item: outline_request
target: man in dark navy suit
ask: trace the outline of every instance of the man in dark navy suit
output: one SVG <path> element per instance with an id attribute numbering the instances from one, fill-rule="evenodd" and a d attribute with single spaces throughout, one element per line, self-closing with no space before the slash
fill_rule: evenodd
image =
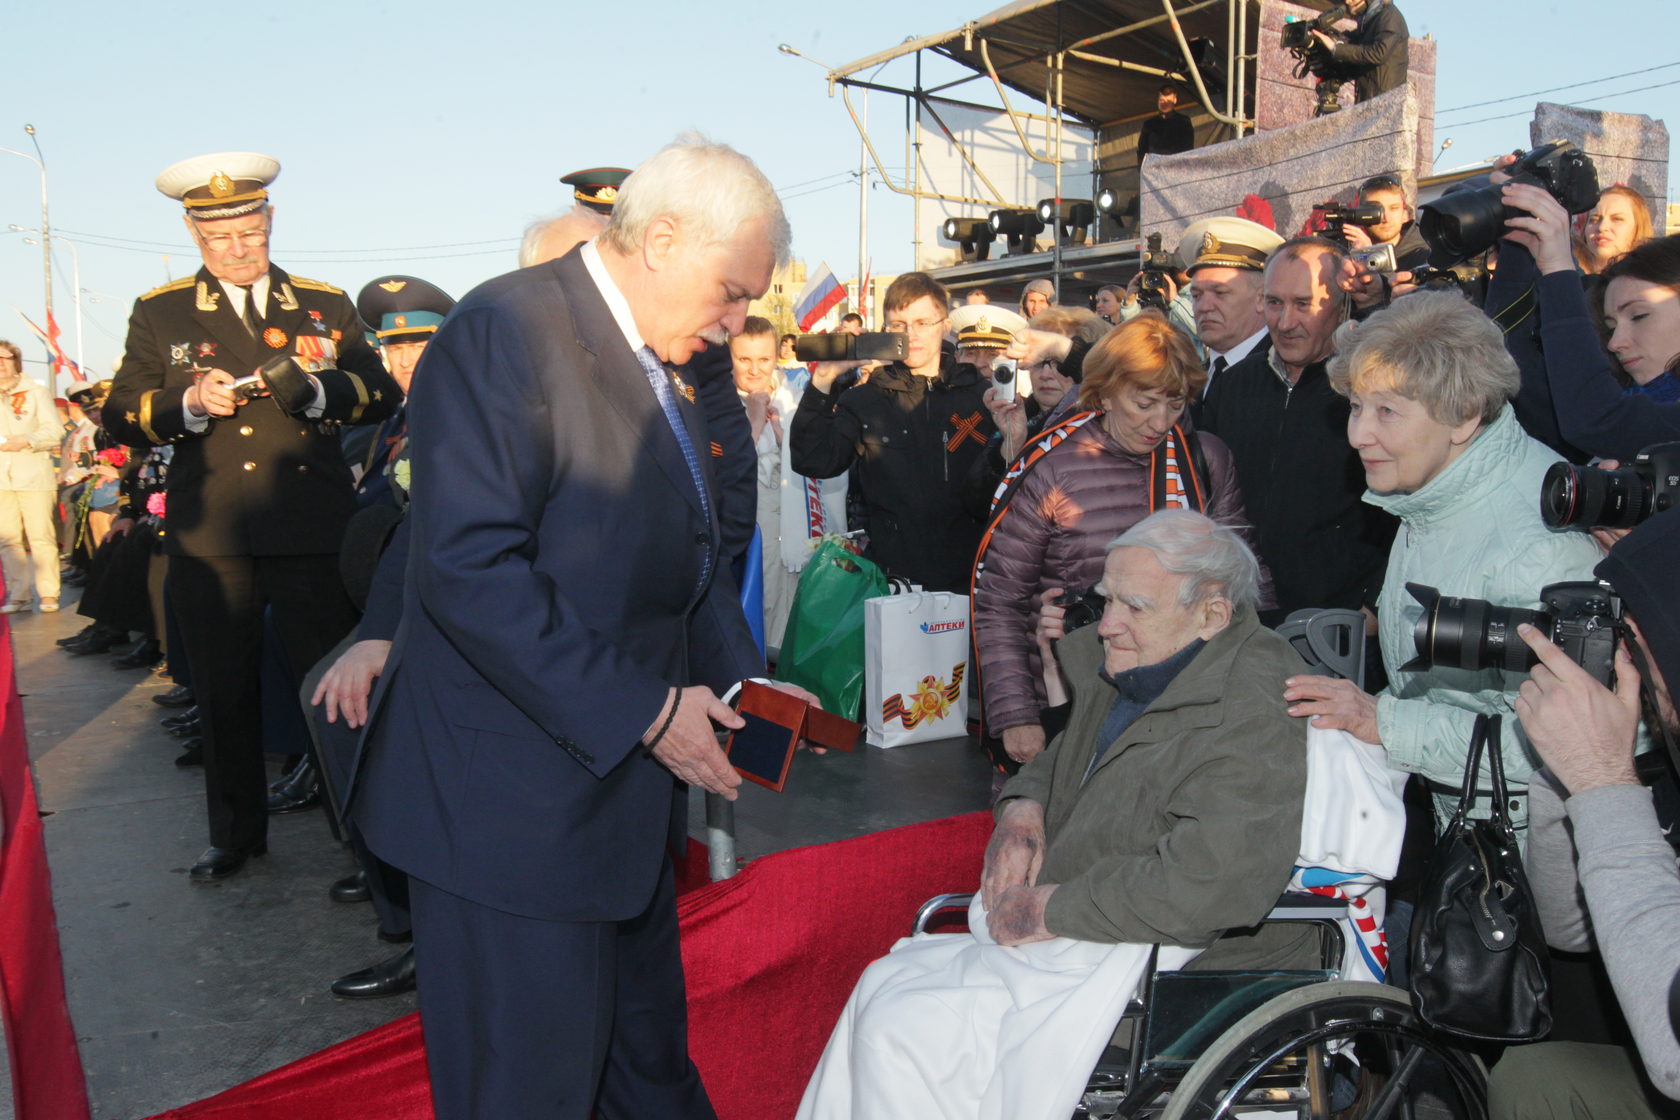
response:
<path id="1" fill-rule="evenodd" d="M 686 782 L 732 798 L 739 781 L 716 743 L 713 724 L 741 725 L 717 693 L 763 671 L 720 542 L 713 439 L 693 385 L 672 370 L 743 325 L 749 301 L 763 293 L 790 237 L 774 190 L 752 163 L 730 149 L 687 138 L 655 155 L 628 180 L 602 237 L 555 261 L 495 279 L 466 296 L 435 336 L 409 404 L 412 459 L 411 553 L 400 622 L 349 808 L 373 852 L 409 874 L 420 992 L 434 1103 L 438 1117 L 712 1117 L 688 1051 L 669 844 L 679 841 Z"/>

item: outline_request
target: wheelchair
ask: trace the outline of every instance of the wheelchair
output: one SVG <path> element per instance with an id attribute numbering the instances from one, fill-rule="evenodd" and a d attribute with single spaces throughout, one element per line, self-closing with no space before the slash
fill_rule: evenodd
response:
<path id="1" fill-rule="evenodd" d="M 1285 1117 L 1301 1120 L 1487 1120 L 1484 1063 L 1421 1021 L 1407 991 L 1380 983 L 1339 980 L 1343 959 L 1359 950 L 1341 918 L 1344 902 L 1293 892 L 1284 896 L 1263 922 L 1309 923 L 1318 933 L 1320 967 L 1279 971 L 1157 970 L 1154 951 L 1139 990 L 1124 1013 L 1118 1035 L 1130 1038 L 1130 1046 L 1108 1046 L 1073 1115 L 1075 1120 L 1219 1120 L 1229 1117 Z M 973 894 L 949 894 L 930 899 L 915 915 L 914 933 L 936 932 L 956 924 L 943 916 L 967 908 Z"/>

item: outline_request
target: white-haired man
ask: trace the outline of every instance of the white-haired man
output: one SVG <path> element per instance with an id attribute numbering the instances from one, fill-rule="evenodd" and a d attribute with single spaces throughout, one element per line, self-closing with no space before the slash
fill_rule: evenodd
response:
<path id="1" fill-rule="evenodd" d="M 438 1117 L 713 1116 L 688 1053 L 669 840 L 682 840 L 686 781 L 732 798 L 739 781 L 714 739 L 712 722 L 741 726 L 716 693 L 763 670 L 722 551 L 712 439 L 696 390 L 675 368 L 740 328 L 788 248 L 789 229 L 769 181 L 735 151 L 688 137 L 654 155 L 627 180 L 603 234 L 556 261 L 491 280 L 464 298 L 435 337 L 410 406 L 414 456 L 405 605 L 349 809 L 374 853 L 407 873 L 434 1107 Z"/>
<path id="2" fill-rule="evenodd" d="M 1306 782 L 1306 725 L 1290 717 L 1271 690 L 1301 664 L 1296 652 L 1257 620 L 1259 564 L 1235 532 L 1198 513 L 1170 509 L 1150 516 L 1111 542 L 1098 590 L 1107 602 L 1100 624 L 1069 634 L 1056 649 L 1075 700 L 1067 730 L 1002 789 L 980 883 L 986 930 L 967 944 L 941 939 L 914 940 L 870 967 L 858 985 L 801 1104 L 800 1120 L 836 1120 L 840 1117 L 981 1114 L 957 1094 L 984 1087 L 990 1074 L 965 1079 L 962 1058 L 996 1036 L 998 1060 L 1023 1060 L 1009 1043 L 1008 1005 L 1033 1003 L 1021 987 L 994 1000 L 976 992 L 994 977 L 1006 988 L 1022 979 L 1015 955 L 986 960 L 1010 947 L 1048 940 L 1205 947 L 1226 930 L 1258 923 L 1286 887 L 1299 846 Z M 1279 940 L 1221 952 L 1220 966 L 1243 967 L 1287 949 Z M 954 1008 L 963 1021 L 947 1034 L 930 1025 L 927 1016 Z M 941 999 L 940 976 L 950 976 L 965 994 Z M 950 971 L 925 967 L 929 959 L 957 955 Z M 1059 610 L 1050 607 L 1052 629 L 1060 632 Z"/>

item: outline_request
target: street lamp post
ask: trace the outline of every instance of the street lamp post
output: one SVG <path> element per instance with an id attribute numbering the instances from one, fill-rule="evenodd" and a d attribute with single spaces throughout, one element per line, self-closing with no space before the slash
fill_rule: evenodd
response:
<path id="1" fill-rule="evenodd" d="M 37 166 L 40 178 L 41 206 L 41 222 L 40 229 L 43 252 L 43 283 L 46 315 L 50 325 L 53 312 L 53 303 L 51 277 L 50 228 L 48 206 L 48 182 L 47 173 L 34 127 L 26 123 L 24 129 L 34 144 L 36 155 L 32 156 L 27 153 L 6 147 L 0 147 L 0 151 L 28 160 Z"/>

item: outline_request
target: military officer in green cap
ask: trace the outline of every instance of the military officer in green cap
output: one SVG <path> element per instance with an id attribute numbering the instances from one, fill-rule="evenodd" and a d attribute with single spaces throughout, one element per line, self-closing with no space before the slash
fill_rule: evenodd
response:
<path id="1" fill-rule="evenodd" d="M 357 296 L 356 307 L 363 322 L 377 339 L 380 355 L 405 399 L 421 356 L 431 338 L 455 303 L 446 292 L 422 278 L 393 274 L 370 281 Z M 406 415 L 400 407 L 392 416 L 369 430 L 369 438 L 359 439 L 361 430 L 346 438 L 346 454 L 355 473 L 358 506 L 379 503 L 403 504 L 388 471 L 399 459 L 406 444 Z"/>
<path id="2" fill-rule="evenodd" d="M 267 852 L 267 786 L 259 728 L 258 673 L 264 606 L 271 605 L 287 661 L 298 679 L 354 625 L 355 614 L 337 574 L 336 553 L 355 504 L 350 473 L 338 444 L 342 426 L 375 423 L 392 414 L 402 399 L 397 385 L 363 337 L 356 311 L 340 288 L 286 273 L 268 260 L 273 216 L 266 189 L 279 172 L 279 161 L 258 153 L 236 152 L 195 157 L 161 172 L 155 186 L 185 207 L 185 223 L 204 262 L 198 273 L 140 296 L 131 315 L 124 357 L 102 415 L 102 423 L 121 443 L 138 446 L 174 445 L 164 543 L 169 559 L 167 586 L 202 709 L 210 847 L 190 870 L 192 883 L 214 883 L 240 870 L 249 858 Z"/>
<path id="3" fill-rule="evenodd" d="M 604 215 L 611 215 L 618 196 L 618 190 L 630 173 L 629 168 L 603 167 L 578 171 L 561 177 L 560 182 L 573 188 L 577 203 Z"/>

